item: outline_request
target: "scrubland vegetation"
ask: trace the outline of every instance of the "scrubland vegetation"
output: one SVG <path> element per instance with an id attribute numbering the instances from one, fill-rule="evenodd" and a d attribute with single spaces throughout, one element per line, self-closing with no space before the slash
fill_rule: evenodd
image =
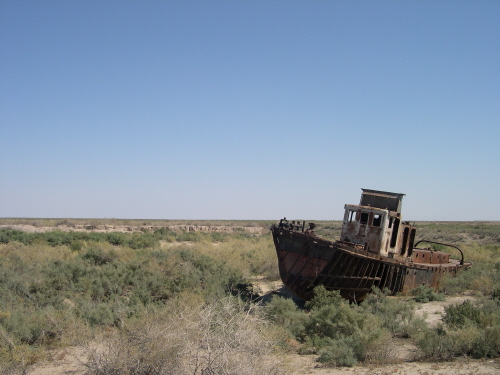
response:
<path id="1" fill-rule="evenodd" d="M 28 233 L 10 229 L 0 229 L 0 373 L 24 373 L 30 364 L 50 358 L 51 349 L 77 345 L 86 347 L 88 359 L 86 365 L 88 374 L 275 374 L 291 372 L 286 367 L 286 353 L 314 354 L 320 363 L 329 366 L 350 366 L 360 363 L 389 363 L 399 360 L 394 350 L 394 340 L 401 340 L 414 347 L 413 360 L 440 360 L 463 356 L 479 358 L 500 356 L 500 223 L 424 223 L 418 237 L 441 241 L 455 241 L 463 250 L 467 261 L 473 262 L 473 267 L 456 278 L 445 280 L 439 293 L 423 287 L 415 289 L 409 297 L 387 297 L 385 291 L 375 290 L 361 305 L 350 304 L 335 293 L 317 287 L 315 299 L 304 304 L 276 295 L 269 299 L 261 299 L 251 282 L 258 276 L 272 282 L 279 279 L 276 256 L 270 233 L 259 235 L 237 230 L 230 233 L 173 231 L 163 227 L 152 232 L 126 233 L 66 232 L 56 230 L 43 233 Z M 432 327 L 414 313 L 419 304 L 460 293 L 475 296 L 474 300 L 447 306 L 440 325 Z M 319 222 L 317 233 L 334 239 L 341 226 L 338 222 Z"/>

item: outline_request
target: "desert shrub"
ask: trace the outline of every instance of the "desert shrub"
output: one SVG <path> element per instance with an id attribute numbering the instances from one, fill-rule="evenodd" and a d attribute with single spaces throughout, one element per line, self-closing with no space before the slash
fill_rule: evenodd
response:
<path id="1" fill-rule="evenodd" d="M 440 286 L 441 291 L 447 294 L 455 294 L 460 293 L 466 290 L 473 290 L 481 293 L 482 294 L 490 294 L 494 288 L 494 280 L 496 277 L 496 273 L 492 264 L 484 263 L 475 263 L 471 269 L 461 272 L 455 277 L 451 275 L 445 275 L 442 280 Z"/>
<path id="2" fill-rule="evenodd" d="M 163 228 L 159 228 L 154 231 L 154 235 L 158 237 L 158 238 L 162 238 L 163 236 L 167 236 L 171 234 L 173 232 L 167 227 L 161 227 Z"/>
<path id="3" fill-rule="evenodd" d="M 326 364 L 330 366 L 343 366 L 352 367 L 358 363 L 354 352 L 348 340 L 342 339 L 341 340 L 333 341 L 322 349 L 320 350 L 319 355 L 318 362 Z"/>
<path id="4" fill-rule="evenodd" d="M 322 284 L 314 289 L 314 298 L 305 304 L 306 308 L 313 310 L 317 310 L 325 306 L 332 305 L 339 305 L 345 303 L 345 299 L 341 297 L 341 296 L 339 291 L 328 291 Z"/>
<path id="5" fill-rule="evenodd" d="M 238 290 L 238 286 L 245 283 L 240 271 L 227 266 L 224 259 L 216 259 L 207 255 L 185 248 L 177 251 L 173 254 L 179 259 L 181 268 L 176 271 L 183 271 L 176 274 L 177 278 L 177 284 L 183 289 L 201 289 L 205 295 L 214 295 L 235 290 Z"/>
<path id="6" fill-rule="evenodd" d="M 500 326 L 500 307 L 496 300 L 486 298 L 482 298 L 475 301 L 467 300 L 460 304 L 451 305 L 445 308 L 445 316 L 442 318 L 449 328 L 461 327 L 468 322 L 471 322 L 479 327 L 484 328 Z"/>
<path id="7" fill-rule="evenodd" d="M 40 312 L 30 311 L 18 312 L 15 314 L 11 314 L 10 319 L 6 320 L 2 325 L 13 337 L 16 337 L 18 342 L 31 345 L 37 343 L 41 340 L 45 330 L 44 327 L 46 322 L 43 316 Z"/>
<path id="8" fill-rule="evenodd" d="M 482 358 L 497 358 L 500 354 L 500 326 L 498 325 L 483 327 L 476 325 L 470 320 L 461 327 L 448 333 L 454 343 L 453 350 L 454 356 L 467 355 L 477 359 Z"/>
<path id="9" fill-rule="evenodd" d="M 474 264 L 471 269 L 461 272 L 455 278 L 448 275 L 444 278 L 441 284 L 441 290 L 448 294 L 460 293 L 466 290 L 471 290 L 477 293 L 485 296 L 492 295 L 497 288 L 500 288 L 500 245 L 496 244 L 488 244 L 480 245 L 474 244 L 464 248 L 465 257 L 466 261 L 470 261 Z"/>
<path id="10" fill-rule="evenodd" d="M 22 362 L 24 361 L 14 360 L 10 360 L 6 363 L 1 363 L 0 361 L 0 373 L 3 375 L 16 375 L 23 374 L 23 375 L 28 373 L 28 364 L 24 363 Z M 2 357 L 0 352 L 0 358 Z"/>
<path id="11" fill-rule="evenodd" d="M 200 241 L 203 237 L 203 233 L 199 232 L 181 231 L 177 232 L 176 233 L 176 240 L 179 241 L 184 241 L 195 242 Z"/>
<path id="12" fill-rule="evenodd" d="M 44 235 L 39 237 L 44 239 L 49 245 L 53 246 L 70 245 L 72 241 L 72 233 L 70 233 L 59 231 L 51 231 L 43 234 Z"/>
<path id="13" fill-rule="evenodd" d="M 134 233 L 127 243 L 127 247 L 128 246 L 133 249 L 141 249 L 152 248 L 158 245 L 159 243 L 155 236 L 149 233 Z"/>
<path id="14" fill-rule="evenodd" d="M 424 331 L 417 341 L 418 346 L 422 352 L 424 358 L 433 359 L 450 359 L 457 356 L 470 356 L 477 359 L 486 357 L 493 358 L 497 358 L 500 353 L 500 327 L 496 326 L 484 328 L 479 327 L 468 320 L 462 327 L 447 331 L 442 326 L 437 328 Z"/>
<path id="15" fill-rule="evenodd" d="M 116 246 L 125 245 L 127 244 L 127 240 L 126 236 L 122 233 L 113 232 L 111 233 L 107 233 L 105 237 L 107 242 L 109 242 L 111 244 Z"/>
<path id="16" fill-rule="evenodd" d="M 113 262 L 117 257 L 116 253 L 112 251 L 106 252 L 99 248 L 90 248 L 86 253 L 82 255 L 82 260 L 86 260 L 95 265 L 101 266 L 105 264 Z"/>
<path id="17" fill-rule="evenodd" d="M 456 304 L 450 305 L 445 307 L 445 313 L 443 317 L 443 321 L 450 327 L 462 327 L 469 321 L 474 324 L 480 324 L 481 318 L 481 310 L 473 305 L 470 300 L 466 300 L 461 304 Z"/>
<path id="18" fill-rule="evenodd" d="M 482 334 L 472 347 L 471 355 L 475 358 L 482 358 L 486 357 L 493 358 L 497 358 L 500 354 L 500 325 L 495 325 L 490 327 L 485 328 L 482 332 Z"/>
<path id="19" fill-rule="evenodd" d="M 72 251 L 78 252 L 82 250 L 85 246 L 85 245 L 84 241 L 80 240 L 73 240 L 70 244 L 69 246 Z"/>
<path id="20" fill-rule="evenodd" d="M 30 236 L 26 232 L 4 228 L 0 229 L 0 243 L 5 244 L 16 241 L 22 243 L 26 245 L 29 244 L 30 240 Z"/>
<path id="21" fill-rule="evenodd" d="M 367 297 L 361 306 L 366 312 L 377 317 L 381 323 L 381 326 L 386 329 L 393 335 L 405 338 L 412 337 L 427 325 L 424 320 L 415 316 L 414 312 L 416 307 L 414 301 L 406 301 L 392 297 L 388 297 L 389 291 L 381 291 L 375 287 L 372 292 Z"/>
<path id="22" fill-rule="evenodd" d="M 386 312 L 388 302 L 372 303 L 366 306 L 351 304 L 340 296 L 339 291 L 328 291 L 322 286 L 317 286 L 315 290 L 315 297 L 304 305 L 309 311 L 299 309 L 293 300 L 275 296 L 265 308 L 268 318 L 273 322 L 285 328 L 301 344 L 298 349 L 300 354 L 319 354 L 318 361 L 331 366 L 351 366 L 360 361 L 371 361 L 390 360 L 386 349 L 387 343 L 391 336 L 387 328 L 383 326 L 383 320 L 380 316 Z M 413 309 L 406 309 L 405 314 L 412 315 Z"/>
<path id="23" fill-rule="evenodd" d="M 500 304 L 500 286 L 496 286 L 494 290 L 492 291 L 491 296 L 492 299 L 498 303 L 496 304 Z"/>
<path id="24" fill-rule="evenodd" d="M 209 235 L 210 240 L 213 242 L 222 242 L 226 240 L 227 240 L 228 237 L 222 233 L 218 232 L 210 232 Z"/>
<path id="25" fill-rule="evenodd" d="M 376 317 L 365 314 L 355 305 L 350 305 L 346 302 L 339 305 L 330 305 L 324 306 L 316 310 L 311 310 L 309 319 L 305 326 L 305 333 L 309 337 L 316 343 L 321 342 L 321 339 L 326 338 L 335 340 L 348 339 L 356 355 L 360 360 L 364 359 L 364 354 L 372 343 L 379 337 L 381 332 L 379 322 Z M 321 349 L 321 344 L 315 350 Z"/>
<path id="26" fill-rule="evenodd" d="M 327 305 L 311 311 L 310 318 L 305 327 L 306 333 L 310 336 L 337 338 L 354 335 L 358 329 L 362 328 L 365 317 L 347 303 L 343 303 L 339 305 Z"/>
<path id="27" fill-rule="evenodd" d="M 305 312 L 299 309 L 298 307 L 292 299 L 279 296 L 273 296 L 270 302 L 265 307 L 266 314 L 270 320 L 286 329 L 295 337 L 302 337 L 304 333 L 304 325 L 308 318 Z"/>
<path id="28" fill-rule="evenodd" d="M 71 313 L 68 309 L 64 308 L 57 309 L 51 306 L 40 308 L 35 308 L 32 306 L 19 306 L 14 310 L 10 310 L 6 317 L 0 321 L 0 348 L 4 347 L 12 350 L 24 345 L 33 349 L 66 343 L 75 343 L 83 336 L 84 326 L 80 321 L 76 321 Z"/>
<path id="29" fill-rule="evenodd" d="M 434 292 L 434 289 L 424 285 L 420 285 L 410 291 L 410 294 L 414 296 L 415 301 L 421 303 L 425 303 L 433 301 L 444 301 L 445 298 L 443 294 Z"/>
<path id="30" fill-rule="evenodd" d="M 475 302 L 467 300 L 460 304 L 456 304 L 445 307 L 445 314 L 443 318 L 445 326 L 440 326 L 433 330 L 426 330 L 417 342 L 425 357 L 447 359 L 456 356 L 468 355 L 475 358 L 496 357 L 500 354 L 500 312 L 496 301 L 485 299 L 481 299 Z"/>
<path id="31" fill-rule="evenodd" d="M 273 353 L 274 346 L 268 334 L 270 327 L 260 312 L 260 308 L 251 304 L 241 304 L 237 298 L 226 297 L 201 304 L 180 302 L 173 300 L 163 307 L 153 309 L 136 322 L 130 322 L 125 328 L 120 329 L 103 341 L 104 351 L 89 350 L 89 359 L 86 365 L 88 374 L 201 374 L 279 374 L 279 368 L 269 356 Z"/>
<path id="32" fill-rule="evenodd" d="M 423 358 L 442 359 L 448 359 L 452 357 L 453 353 L 453 337 L 447 334 L 442 325 L 432 329 L 428 329 L 422 332 L 419 336 L 416 342 L 422 354 Z"/>
<path id="33" fill-rule="evenodd" d="M 99 325 L 108 326 L 119 325 L 121 320 L 119 316 L 117 316 L 108 303 L 91 303 L 85 304 L 85 303 L 81 305 L 81 309 L 78 313 L 78 315 L 87 321 L 91 326 L 95 326 Z"/>
<path id="34" fill-rule="evenodd" d="M 324 353 L 323 361 L 327 362 L 328 357 L 331 364 L 346 363 L 352 363 L 349 359 L 348 350 L 339 351 L 339 345 L 349 346 L 355 359 L 359 361 L 363 361 L 369 358 L 380 348 L 387 337 L 378 318 L 374 315 L 368 313 L 358 305 L 351 305 L 345 300 L 341 299 L 337 292 L 329 292 L 318 286 L 315 290 L 315 297 L 307 304 L 311 309 L 308 320 L 305 324 L 305 349 L 313 353 Z"/>

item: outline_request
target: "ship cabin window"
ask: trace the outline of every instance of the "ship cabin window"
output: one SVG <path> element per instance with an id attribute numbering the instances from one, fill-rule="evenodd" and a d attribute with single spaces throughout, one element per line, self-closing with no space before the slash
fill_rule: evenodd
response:
<path id="1" fill-rule="evenodd" d="M 382 215 L 378 214 L 375 214 L 373 218 L 372 226 L 373 225 L 375 227 L 380 227 L 381 225 L 382 219 Z"/>
<path id="2" fill-rule="evenodd" d="M 408 248 L 408 256 L 411 256 L 413 251 L 414 241 L 416 233 L 416 230 L 414 229 L 412 229 L 410 233 L 410 240 Z"/>
<path id="3" fill-rule="evenodd" d="M 348 218 L 348 222 L 354 222 L 356 219 L 356 211 L 354 210 L 350 211 L 349 210 Z"/>
<path id="4" fill-rule="evenodd" d="M 361 214 L 360 223 L 362 224 L 366 224 L 368 223 L 368 219 L 369 215 L 367 212 L 362 212 Z"/>
<path id="5" fill-rule="evenodd" d="M 396 218 L 395 217 L 394 223 L 394 227 L 392 231 L 390 246 L 391 248 L 395 248 L 397 241 L 398 237 L 398 233 L 400 221 L 400 219 Z"/>
<path id="6" fill-rule="evenodd" d="M 404 256 L 407 249 L 409 236 L 409 228 L 407 227 L 404 228 L 403 236 L 403 240 L 401 244 L 400 255 Z"/>

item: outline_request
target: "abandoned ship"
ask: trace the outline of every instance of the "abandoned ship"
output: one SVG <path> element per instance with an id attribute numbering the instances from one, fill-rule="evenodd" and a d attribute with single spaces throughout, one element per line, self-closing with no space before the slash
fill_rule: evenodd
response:
<path id="1" fill-rule="evenodd" d="M 282 220 L 270 228 L 278 256 L 280 276 L 284 284 L 293 294 L 302 299 L 309 300 L 314 297 L 314 288 L 319 285 L 324 285 L 327 290 L 338 290 L 343 297 L 352 301 L 362 301 L 374 286 L 380 289 L 389 289 L 392 295 L 400 292 L 404 294 L 422 284 L 437 289 L 443 276 L 447 274 L 456 275 L 459 271 L 470 267 L 470 263 L 464 263 L 463 253 L 459 248 L 453 245 L 424 240 L 415 243 L 416 228 L 408 222 L 402 222 L 401 210 L 403 194 L 366 189 L 362 189 L 361 199 L 359 205 L 346 204 L 340 240 L 334 242 L 318 237 L 314 232 L 315 224 L 311 223 L 305 229 L 305 222 Z M 451 259 L 449 253 L 416 247 L 423 242 L 453 247 L 461 253 L 461 260 Z"/>

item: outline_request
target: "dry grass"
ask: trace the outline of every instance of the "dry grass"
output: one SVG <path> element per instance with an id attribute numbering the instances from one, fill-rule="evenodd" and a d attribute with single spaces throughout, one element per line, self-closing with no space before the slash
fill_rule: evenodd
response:
<path id="1" fill-rule="evenodd" d="M 89 359 L 86 365 L 89 374 L 202 374 L 230 374 L 251 375 L 277 374 L 281 373 L 278 360 L 273 355 L 275 344 L 269 324 L 262 318 L 258 306 L 244 305 L 236 298 L 228 297 L 206 303 L 199 303 L 194 296 L 191 300 L 185 296 L 170 303 L 165 309 L 154 309 L 140 319 L 115 332 L 101 341 L 102 349 L 89 349 Z"/>

